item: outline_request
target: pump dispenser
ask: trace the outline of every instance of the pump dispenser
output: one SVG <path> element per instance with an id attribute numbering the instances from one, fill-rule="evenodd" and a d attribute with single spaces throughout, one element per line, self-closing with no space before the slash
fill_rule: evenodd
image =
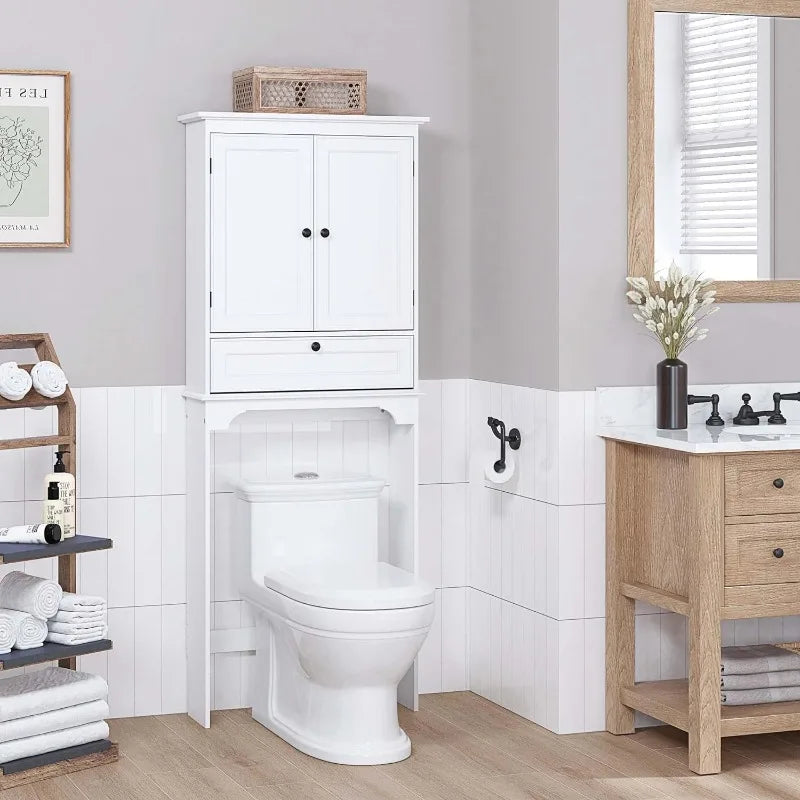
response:
<path id="1" fill-rule="evenodd" d="M 63 504 L 63 515 L 62 534 L 63 538 L 74 537 L 76 530 L 76 512 L 75 479 L 73 475 L 67 471 L 63 460 L 64 456 L 68 451 L 58 451 L 55 455 L 56 460 L 52 473 L 45 476 L 45 490 L 47 491 L 50 484 L 56 481 L 59 491 L 59 498 Z"/>

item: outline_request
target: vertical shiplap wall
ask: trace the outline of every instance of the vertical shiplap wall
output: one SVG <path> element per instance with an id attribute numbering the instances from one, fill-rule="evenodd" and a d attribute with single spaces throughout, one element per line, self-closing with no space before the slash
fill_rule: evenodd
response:
<path id="1" fill-rule="evenodd" d="M 468 519 L 468 437 L 469 401 L 467 380 L 421 381 L 422 400 L 420 412 L 419 567 L 420 575 L 436 588 L 436 605 L 434 623 L 419 656 L 419 691 L 424 694 L 468 689 L 467 636 L 468 607 L 467 523 Z"/>
<path id="2" fill-rule="evenodd" d="M 602 441 L 594 437 L 594 393 L 564 393 L 471 380 L 469 396 L 470 420 L 469 649 L 470 689 L 556 732 L 571 732 L 603 728 L 604 666 L 604 467 Z M 490 414 L 521 430 L 523 444 L 515 454 L 516 472 L 510 481 L 499 486 L 486 482 L 484 468 L 498 457 L 499 445 L 485 422 Z"/>
<path id="3" fill-rule="evenodd" d="M 79 667 L 108 677 L 112 716 L 185 711 L 185 559 L 186 537 L 185 512 L 185 429 L 181 386 L 74 390 L 78 412 L 78 526 L 88 534 L 113 538 L 116 545 L 112 551 L 82 555 L 77 559 L 80 591 L 107 597 L 109 625 L 115 650 L 79 658 Z M 40 522 L 45 474 L 53 470 L 52 450 L 48 448 L 4 452 L 0 458 L 0 519 L 5 525 Z M 0 437 L 29 436 L 55 432 L 54 408 L 5 411 L 0 422 Z M 48 558 L 23 565 L 25 572 L 55 578 L 56 561 Z"/>
<path id="4" fill-rule="evenodd" d="M 113 550 L 78 557 L 79 590 L 108 598 L 110 635 L 115 649 L 79 658 L 79 667 L 103 675 L 109 680 L 111 714 L 116 717 L 183 712 L 186 707 L 185 605 L 186 601 L 185 555 L 193 540 L 185 524 L 185 421 L 181 386 L 74 389 L 78 413 L 78 522 L 82 533 L 113 538 Z M 467 689 L 467 426 L 468 380 L 422 381 L 420 436 L 420 569 L 436 589 L 436 622 L 420 657 L 420 682 L 423 692 Z M 232 570 L 232 480 L 286 479 L 299 470 L 388 474 L 389 421 L 377 414 L 365 420 L 354 413 L 348 420 L 318 421 L 311 415 L 284 421 L 247 420 L 214 437 L 212 618 L 215 629 L 246 628 L 253 624 L 248 607 L 239 599 Z M 50 448 L 0 452 L 0 524 L 40 522 L 45 476 L 53 468 Z M 253 653 L 215 653 L 212 664 L 212 695 L 214 708 L 246 707 Z M 54 433 L 56 421 L 53 409 L 7 411 L 0 415 L 0 437 L 8 438 Z M 55 576 L 55 560 L 41 560 L 15 567 L 48 578 Z"/>

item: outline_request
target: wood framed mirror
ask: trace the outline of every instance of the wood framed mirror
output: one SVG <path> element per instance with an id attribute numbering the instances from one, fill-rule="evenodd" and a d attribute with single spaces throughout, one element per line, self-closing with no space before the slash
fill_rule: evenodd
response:
<path id="1" fill-rule="evenodd" d="M 628 0 L 628 275 L 653 279 L 674 260 L 685 270 L 700 272 L 716 281 L 717 299 L 724 302 L 800 302 L 800 0 Z"/>

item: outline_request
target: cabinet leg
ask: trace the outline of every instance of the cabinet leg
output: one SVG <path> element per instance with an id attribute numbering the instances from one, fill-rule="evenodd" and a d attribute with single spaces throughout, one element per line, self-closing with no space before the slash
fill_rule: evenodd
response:
<path id="1" fill-rule="evenodd" d="M 689 620 L 690 655 L 689 674 L 689 767 L 698 774 L 713 774 L 721 771 L 721 715 L 719 666 L 721 646 L 720 621 L 701 607 L 692 610 Z"/>
<path id="2" fill-rule="evenodd" d="M 691 457 L 689 463 L 691 485 L 695 487 L 696 529 L 693 533 L 690 574 L 689 653 L 689 699 L 688 720 L 690 769 L 699 774 L 711 774 L 721 772 L 721 712 L 720 679 L 721 635 L 720 604 L 722 593 L 722 553 L 724 506 L 722 491 L 724 485 L 723 460 L 715 457 Z"/>
<path id="3" fill-rule="evenodd" d="M 622 583 L 631 579 L 633 551 L 631 541 L 632 531 L 619 516 L 618 492 L 625 479 L 625 468 L 619 461 L 624 454 L 618 442 L 608 441 L 606 445 L 606 478 L 607 492 L 606 515 L 606 729 L 613 734 L 629 734 L 634 732 L 634 711 L 620 701 L 620 689 L 634 685 L 635 675 L 635 601 L 622 595 Z"/>
<path id="4" fill-rule="evenodd" d="M 635 601 L 616 592 L 616 598 L 608 597 L 607 602 L 606 637 L 606 727 L 608 732 L 615 734 L 632 734 L 635 730 L 633 709 L 623 704 L 620 699 L 620 689 L 634 685 L 635 661 L 634 651 Z"/>

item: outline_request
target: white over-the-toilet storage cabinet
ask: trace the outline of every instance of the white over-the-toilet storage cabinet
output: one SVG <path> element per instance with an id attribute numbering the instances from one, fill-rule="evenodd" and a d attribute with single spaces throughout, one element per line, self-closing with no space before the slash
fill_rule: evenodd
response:
<path id="1" fill-rule="evenodd" d="M 207 313 L 188 322 L 187 334 L 187 383 L 190 390 L 206 393 L 414 389 L 416 382 L 416 174 L 418 119 L 245 114 L 193 114 L 180 119 L 187 124 L 187 214 L 197 241 L 187 243 L 188 249 L 205 247 L 205 258 L 195 260 L 195 273 L 186 276 L 191 306 L 207 305 Z"/>
<path id="2" fill-rule="evenodd" d="M 186 133 L 186 269 L 187 526 L 187 590 L 188 705 L 190 714 L 204 726 L 210 723 L 210 659 L 214 653 L 250 650 L 249 631 L 214 631 L 211 618 L 212 514 L 212 435 L 248 412 L 266 412 L 272 419 L 291 420 L 293 414 L 318 414 L 321 421 L 388 413 L 393 422 L 389 443 L 389 561 L 407 570 L 417 571 L 417 371 L 417 192 L 418 131 L 425 118 L 199 112 L 180 117 Z M 413 668 L 398 690 L 402 703 L 416 705 L 416 679 Z"/>

